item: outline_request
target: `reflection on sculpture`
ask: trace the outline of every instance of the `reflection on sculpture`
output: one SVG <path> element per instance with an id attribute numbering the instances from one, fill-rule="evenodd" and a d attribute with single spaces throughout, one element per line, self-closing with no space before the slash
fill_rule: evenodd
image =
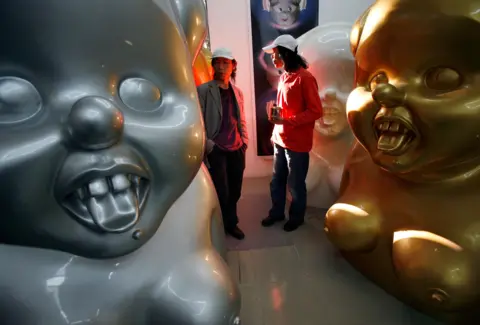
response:
<path id="1" fill-rule="evenodd" d="M 188 49 L 192 56 L 192 62 L 196 62 L 195 61 L 202 48 L 205 39 L 208 33 L 207 21 L 206 6 L 203 0 L 184 1 L 172 0 L 171 1 L 174 5 L 174 9 L 176 9 L 179 15 L 179 20 L 185 35 Z M 159 2 L 163 0 L 153 0 Z"/>
<path id="2" fill-rule="evenodd" d="M 103 1 L 5 0 L 0 5 L 2 28 L 0 33 L 0 187 L 0 325 L 72 324 L 119 325 L 176 324 L 221 325 L 238 323 L 239 294 L 224 261 L 225 254 L 224 235 L 216 196 L 206 170 L 202 166 L 204 134 L 192 71 L 192 60 L 203 42 L 205 13 L 203 5 L 193 5 L 193 1 L 107 0 Z M 191 21 L 184 17 L 196 17 L 198 27 L 181 26 L 179 22 Z"/>
<path id="3" fill-rule="evenodd" d="M 479 133 L 480 67 L 478 44 L 480 40 L 479 0 L 461 0 L 453 2 L 448 0 L 378 0 L 357 22 L 352 32 L 352 47 L 357 63 L 356 80 L 357 86 L 347 102 L 348 120 L 358 142 L 353 148 L 345 169 L 339 201 L 327 212 L 325 230 L 331 240 L 354 266 L 393 295 L 423 311 L 451 324 L 478 324 L 480 320 L 480 222 L 478 216 L 479 204 L 480 137 Z"/>
<path id="4" fill-rule="evenodd" d="M 324 116 L 316 122 L 314 136 L 313 148 L 310 154 L 310 167 L 307 177 L 308 205 L 320 208 L 329 208 L 337 198 L 344 164 L 352 142 L 353 136 L 348 126 L 345 109 L 347 97 L 353 87 L 354 69 L 354 60 L 350 50 L 350 38 L 351 24 L 338 22 L 322 25 L 311 30 L 299 38 L 299 52 L 305 57 L 309 64 L 309 69 L 317 80 L 324 111 Z"/>
<path id="5" fill-rule="evenodd" d="M 212 52 L 207 48 L 203 48 L 199 53 L 194 63 L 193 68 L 195 83 L 197 86 L 207 82 L 213 79 L 213 73 L 211 65 L 211 60 Z"/>

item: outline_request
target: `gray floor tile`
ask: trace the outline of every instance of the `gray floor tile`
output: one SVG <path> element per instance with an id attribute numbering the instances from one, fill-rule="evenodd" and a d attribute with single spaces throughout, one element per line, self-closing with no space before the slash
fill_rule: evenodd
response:
<path id="1" fill-rule="evenodd" d="M 259 293 L 258 287 L 250 285 L 241 285 L 240 287 L 242 294 L 242 306 L 241 315 L 242 325 L 264 325 L 264 318 L 262 302 Z"/>
<path id="2" fill-rule="evenodd" d="M 241 199 L 238 206 L 239 226 L 246 234 L 245 240 L 239 241 L 231 237 L 227 237 L 227 245 L 230 250 L 247 250 L 292 245 L 291 239 L 283 234 L 279 229 L 281 224 L 271 228 L 265 228 L 260 225 L 262 219 L 268 215 L 270 204 L 269 205 L 270 200 L 267 192 L 262 193 L 258 193 L 258 189 L 254 189 L 257 193 L 253 194 L 249 193 L 248 194 L 244 188 L 244 194 Z"/>
<path id="3" fill-rule="evenodd" d="M 308 223 L 292 233 L 284 233 L 280 226 L 267 229 L 261 227 L 259 221 L 269 211 L 268 179 L 258 179 L 245 181 L 244 194 L 238 210 L 242 212 L 240 224 L 248 236 L 244 242 L 229 240 L 228 262 L 242 292 L 242 325 L 427 325 L 441 325 L 431 319 L 418 313 L 389 295 L 366 279 L 347 263 L 329 242 L 323 232 L 323 218 L 326 211 L 318 210 L 308 210 Z"/>

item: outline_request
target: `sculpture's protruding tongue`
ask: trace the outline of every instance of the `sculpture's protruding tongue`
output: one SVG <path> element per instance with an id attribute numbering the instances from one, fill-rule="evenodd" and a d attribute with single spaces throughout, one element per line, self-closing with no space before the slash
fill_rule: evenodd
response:
<path id="1" fill-rule="evenodd" d="M 136 223 L 139 217 L 139 204 L 138 199 L 132 189 L 129 188 L 123 191 L 115 193 L 109 192 L 105 195 L 100 197 L 91 197 L 87 199 L 86 206 L 94 222 L 101 228 L 106 231 L 113 232 L 118 232 L 122 231 Z"/>
<path id="2" fill-rule="evenodd" d="M 408 139 L 407 135 L 405 134 L 382 134 L 379 138 L 378 140 L 377 147 L 379 150 L 386 151 L 394 151 L 398 150 L 405 144 Z"/>

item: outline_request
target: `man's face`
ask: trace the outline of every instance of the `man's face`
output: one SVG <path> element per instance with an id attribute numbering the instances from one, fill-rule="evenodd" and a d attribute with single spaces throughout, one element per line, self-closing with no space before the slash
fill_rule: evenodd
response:
<path id="1" fill-rule="evenodd" d="M 224 81 L 225 80 L 229 80 L 232 74 L 233 70 L 233 61 L 229 59 L 220 57 L 214 59 L 214 65 L 213 63 L 214 73 L 215 79 L 218 80 Z"/>
<path id="2" fill-rule="evenodd" d="M 480 146 L 480 61 L 475 45 L 480 42 L 480 24 L 464 17 L 450 17 L 440 13 L 415 11 L 406 13 L 393 13 L 384 20 L 368 20 L 369 32 L 360 43 L 356 52 L 357 68 L 356 77 L 357 87 L 349 97 L 347 105 L 348 119 L 356 137 L 369 152 L 378 165 L 389 171 L 412 178 L 412 175 L 429 179 L 441 177 L 478 159 Z"/>
<path id="3" fill-rule="evenodd" d="M 282 27 L 288 27 L 296 23 L 300 12 L 299 5 L 299 0 L 270 0 L 271 12 L 270 10 L 271 16 L 274 23 Z"/>
<path id="4" fill-rule="evenodd" d="M 272 62 L 277 69 L 281 69 L 284 67 L 284 63 L 278 50 L 278 48 L 274 48 L 272 53 L 271 56 Z"/>

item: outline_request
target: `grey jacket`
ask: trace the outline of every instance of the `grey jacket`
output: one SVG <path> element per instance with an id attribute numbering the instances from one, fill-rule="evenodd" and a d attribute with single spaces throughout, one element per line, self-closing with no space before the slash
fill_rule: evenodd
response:
<path id="1" fill-rule="evenodd" d="M 221 104 L 221 99 L 219 87 L 216 81 L 212 80 L 197 87 L 198 95 L 204 122 L 207 140 L 206 141 L 206 153 L 209 154 L 215 145 L 212 139 L 219 133 L 223 112 Z M 244 144 L 248 146 L 248 136 L 244 108 L 244 100 L 242 91 L 232 83 L 230 83 L 231 86 L 235 95 L 235 102 L 237 110 L 237 115 L 239 118 L 238 129 Z"/>

